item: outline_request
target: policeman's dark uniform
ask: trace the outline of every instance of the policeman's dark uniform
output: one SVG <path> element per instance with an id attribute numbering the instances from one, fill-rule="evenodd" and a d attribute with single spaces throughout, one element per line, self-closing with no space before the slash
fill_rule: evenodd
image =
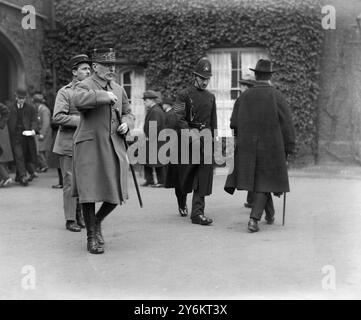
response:
<path id="1" fill-rule="evenodd" d="M 167 172 L 166 187 L 170 188 L 174 186 L 179 208 L 179 212 L 181 216 L 187 216 L 187 208 L 186 203 L 187 193 L 193 192 L 191 218 L 193 223 L 204 225 L 212 223 L 212 219 L 204 217 L 205 200 L 205 196 L 212 194 L 213 174 L 213 153 L 212 156 L 212 163 L 208 164 L 202 160 L 205 151 L 204 144 L 204 140 L 200 139 L 200 146 L 201 163 L 192 163 L 191 146 L 189 152 L 189 164 L 171 164 Z M 202 130 L 211 130 L 212 136 L 217 126 L 217 118 L 215 96 L 207 90 L 197 87 L 194 85 L 179 93 L 174 108 L 178 119 L 177 123 L 179 136 L 182 129 L 194 129 L 198 133 Z M 203 58 L 197 64 L 194 71 L 195 76 L 205 79 L 209 79 L 211 75 L 211 65 L 209 61 Z M 183 151 L 179 142 L 179 161 Z"/>

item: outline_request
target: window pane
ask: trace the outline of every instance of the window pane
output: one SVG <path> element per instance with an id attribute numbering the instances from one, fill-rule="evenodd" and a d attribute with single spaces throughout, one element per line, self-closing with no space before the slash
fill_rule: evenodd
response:
<path id="1" fill-rule="evenodd" d="M 129 84 L 130 86 L 131 82 L 131 78 L 130 76 L 131 72 L 126 72 L 125 74 L 124 72 L 123 79 L 123 83 L 124 85 Z"/>
<path id="2" fill-rule="evenodd" d="M 126 86 L 125 84 L 124 89 L 127 95 L 129 100 L 131 100 L 131 86 L 127 85 Z"/>
<path id="3" fill-rule="evenodd" d="M 237 69 L 238 67 L 238 52 L 235 51 L 231 53 L 232 69 Z"/>
<path id="4" fill-rule="evenodd" d="M 232 82 L 231 84 L 232 88 L 238 87 L 238 72 L 237 70 L 233 70 L 232 73 Z"/>
<path id="5" fill-rule="evenodd" d="M 236 100 L 239 96 L 239 92 L 240 94 L 239 90 L 231 90 L 231 98 L 232 100 Z"/>

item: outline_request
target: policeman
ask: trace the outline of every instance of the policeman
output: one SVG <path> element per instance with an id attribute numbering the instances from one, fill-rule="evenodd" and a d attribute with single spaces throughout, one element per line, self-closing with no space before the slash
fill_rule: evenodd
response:
<path id="1" fill-rule="evenodd" d="M 177 115 L 177 125 L 179 137 L 182 137 L 182 131 L 189 131 L 193 145 L 191 150 L 183 148 L 180 142 L 178 146 L 179 150 L 179 155 L 178 164 L 171 164 L 168 169 L 166 183 L 166 187 L 175 189 L 180 216 L 184 217 L 188 215 L 188 211 L 186 203 L 187 198 L 187 194 L 193 192 L 191 216 L 191 220 L 193 224 L 208 225 L 214 221 L 204 215 L 205 203 L 205 196 L 212 194 L 213 174 L 213 149 L 212 147 L 211 162 L 205 160 L 209 158 L 205 152 L 206 143 L 212 143 L 201 137 L 203 133 L 209 132 L 212 138 L 217 127 L 217 118 L 215 96 L 206 89 L 212 76 L 211 69 L 211 63 L 207 58 L 201 58 L 195 66 L 193 73 L 193 82 L 191 86 L 178 94 L 174 108 Z M 193 146 L 199 147 L 200 157 L 200 161 L 194 161 L 192 156 Z M 182 163 L 184 159 L 181 154 L 187 152 L 191 155 L 186 163 Z"/>

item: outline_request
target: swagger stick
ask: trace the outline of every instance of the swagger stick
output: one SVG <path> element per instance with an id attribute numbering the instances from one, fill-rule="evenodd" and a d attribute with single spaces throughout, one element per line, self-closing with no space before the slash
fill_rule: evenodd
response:
<path id="1" fill-rule="evenodd" d="M 141 209 L 143 206 L 142 198 L 141 197 L 137 180 L 133 166 L 128 159 L 132 175 L 138 198 Z M 122 123 L 121 120 L 121 118 L 119 110 L 116 108 L 115 107 L 115 112 L 117 116 L 117 118 L 120 124 Z M 126 140 L 126 136 L 125 133 L 122 137 L 125 145 L 126 151 L 128 150 L 128 144 Z"/>
<path id="2" fill-rule="evenodd" d="M 286 192 L 284 193 L 283 206 L 283 219 L 282 226 L 286 225 L 285 224 L 285 218 L 286 202 Z"/>

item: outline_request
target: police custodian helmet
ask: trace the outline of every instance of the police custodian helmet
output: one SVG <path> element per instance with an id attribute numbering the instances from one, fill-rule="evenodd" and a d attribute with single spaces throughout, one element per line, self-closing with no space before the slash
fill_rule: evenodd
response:
<path id="1" fill-rule="evenodd" d="M 211 65 L 210 61 L 206 58 L 201 58 L 197 63 L 194 69 L 193 74 L 194 74 L 203 78 L 210 78 L 212 75 Z"/>

